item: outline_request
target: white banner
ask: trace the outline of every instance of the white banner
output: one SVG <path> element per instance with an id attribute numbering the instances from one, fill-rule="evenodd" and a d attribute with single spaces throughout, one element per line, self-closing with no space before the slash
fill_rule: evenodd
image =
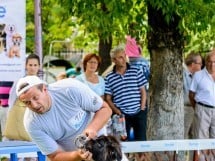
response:
<path id="1" fill-rule="evenodd" d="M 0 0 L 0 81 L 12 81 L 16 80 L 24 75 L 25 71 L 25 57 L 26 50 L 25 52 L 26 41 L 25 43 L 26 37 L 26 1 L 24 0 Z"/>
<path id="2" fill-rule="evenodd" d="M 177 151 L 194 150 L 198 150 L 215 149 L 215 139 L 187 139 L 183 140 L 161 140 L 145 141 L 127 142 L 122 142 L 122 148 L 123 152 L 127 153 L 140 152 L 147 152 L 166 151 L 174 151 L 179 152 Z"/>

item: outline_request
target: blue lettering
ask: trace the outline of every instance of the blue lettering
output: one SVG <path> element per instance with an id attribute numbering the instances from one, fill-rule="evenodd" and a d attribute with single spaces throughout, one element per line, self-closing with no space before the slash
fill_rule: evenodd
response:
<path id="1" fill-rule="evenodd" d="M 1 18 L 5 17 L 6 11 L 5 7 L 1 6 L 0 7 L 0 18 Z"/>
<path id="2" fill-rule="evenodd" d="M 150 148 L 151 147 L 150 144 L 141 144 L 141 147 L 144 148 Z"/>
<path id="3" fill-rule="evenodd" d="M 166 147 L 172 147 L 176 144 L 172 143 L 167 143 L 163 145 Z"/>
<path id="4" fill-rule="evenodd" d="M 215 146 L 215 142 L 211 142 L 212 145 Z"/>
<path id="5" fill-rule="evenodd" d="M 189 143 L 189 146 L 198 146 L 200 144 L 196 143 Z"/>

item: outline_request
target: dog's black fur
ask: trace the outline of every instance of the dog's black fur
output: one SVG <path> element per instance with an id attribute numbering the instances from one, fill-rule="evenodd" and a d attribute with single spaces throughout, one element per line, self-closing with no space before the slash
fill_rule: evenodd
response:
<path id="1" fill-rule="evenodd" d="M 93 154 L 93 160 L 96 161 L 121 161 L 122 159 L 122 155 L 121 146 L 119 140 L 118 141 L 116 137 L 110 135 L 106 136 L 102 135 L 95 139 L 88 140 L 85 145 L 85 149 L 89 151 Z"/>

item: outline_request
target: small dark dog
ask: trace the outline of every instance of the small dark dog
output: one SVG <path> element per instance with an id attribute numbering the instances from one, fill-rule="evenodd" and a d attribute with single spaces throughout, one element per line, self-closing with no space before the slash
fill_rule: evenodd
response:
<path id="1" fill-rule="evenodd" d="M 85 136 L 85 139 L 82 135 L 77 138 L 75 143 L 78 148 L 81 148 L 90 151 L 93 155 L 92 157 L 94 161 L 121 161 L 122 159 L 122 152 L 120 143 L 117 139 L 116 137 L 110 135 L 106 136 L 103 135 L 96 138 L 97 139 L 92 139 L 88 140 Z"/>

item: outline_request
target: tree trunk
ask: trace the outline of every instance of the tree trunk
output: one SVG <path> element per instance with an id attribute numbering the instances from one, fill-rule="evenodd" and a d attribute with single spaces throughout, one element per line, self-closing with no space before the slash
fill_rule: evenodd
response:
<path id="1" fill-rule="evenodd" d="M 167 49 L 157 49 L 151 51 L 151 71 L 150 90 L 150 105 L 148 117 L 149 118 L 148 125 L 148 137 L 150 140 L 177 139 L 183 139 L 184 134 L 183 133 L 184 124 L 183 123 L 183 100 L 182 73 L 181 58 L 180 54 L 175 54 L 178 53 L 178 49 L 172 50 L 165 48 Z"/>
<path id="2" fill-rule="evenodd" d="M 162 13 L 162 11 L 154 8 L 148 3 L 148 23 L 151 28 L 147 35 L 148 39 L 148 48 L 150 53 L 151 63 L 151 71 L 149 95 L 150 99 L 148 115 L 147 134 L 147 140 L 155 140 L 184 139 L 184 121 L 183 98 L 183 92 L 182 69 L 182 60 L 183 38 L 178 29 L 178 26 L 180 18 L 177 14 L 173 14 L 169 23 L 166 22 Z M 182 158 L 178 160 L 183 160 Z"/>
<path id="3" fill-rule="evenodd" d="M 102 61 L 102 65 L 100 67 L 99 73 L 102 74 L 107 68 L 107 67 L 111 65 L 110 52 L 112 45 L 112 36 L 110 35 L 108 39 L 103 39 L 100 35 L 99 38 L 99 55 L 103 58 Z"/>

